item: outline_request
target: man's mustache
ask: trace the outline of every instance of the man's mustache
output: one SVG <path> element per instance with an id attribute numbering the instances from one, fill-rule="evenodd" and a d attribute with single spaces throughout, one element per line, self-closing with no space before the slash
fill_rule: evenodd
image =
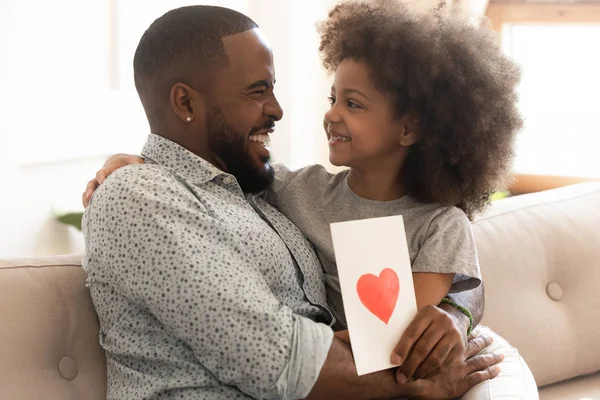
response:
<path id="1" fill-rule="evenodd" d="M 251 128 L 250 135 L 251 135 L 261 130 L 269 129 L 273 129 L 275 126 L 275 121 L 271 119 L 265 123 L 259 126 Z"/>

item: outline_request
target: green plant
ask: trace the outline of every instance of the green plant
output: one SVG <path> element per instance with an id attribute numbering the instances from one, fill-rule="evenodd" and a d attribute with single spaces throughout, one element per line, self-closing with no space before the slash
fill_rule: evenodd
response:
<path id="1" fill-rule="evenodd" d="M 80 231 L 81 231 L 81 226 L 82 222 L 83 212 L 68 212 L 70 213 L 66 213 L 58 215 L 57 215 L 56 219 L 62 223 L 72 226 L 76 228 Z"/>
<path id="2" fill-rule="evenodd" d="M 501 191 L 503 192 L 497 192 L 492 195 L 491 200 L 492 201 L 494 201 L 510 197 L 510 192 L 506 191 Z"/>

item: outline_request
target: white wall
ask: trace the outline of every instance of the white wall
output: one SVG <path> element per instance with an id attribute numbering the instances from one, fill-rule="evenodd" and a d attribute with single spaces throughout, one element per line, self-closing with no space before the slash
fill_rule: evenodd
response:
<path id="1" fill-rule="evenodd" d="M 4 176 L 2 186 L 4 190 L 0 199 L 0 257 L 14 257 L 32 255 L 62 254 L 83 250 L 83 241 L 80 232 L 56 221 L 55 216 L 61 212 L 80 209 L 80 197 L 86 182 L 101 163 L 102 159 L 87 159 L 89 160 L 70 161 L 23 166 Z"/>
<path id="2" fill-rule="evenodd" d="M 489 0 L 459 0 L 458 3 L 463 7 L 467 9 L 472 15 L 481 17 L 481 16 L 485 15 L 485 11 L 486 11 Z"/>

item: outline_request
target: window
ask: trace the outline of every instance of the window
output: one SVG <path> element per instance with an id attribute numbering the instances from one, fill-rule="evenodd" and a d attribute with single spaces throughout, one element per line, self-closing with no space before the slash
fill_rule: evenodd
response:
<path id="1" fill-rule="evenodd" d="M 600 44 L 600 26 L 534 25 L 516 25 L 505 27 L 504 46 L 513 59 L 521 65 L 523 70 L 522 82 L 519 89 L 520 99 L 520 108 L 525 119 L 524 129 L 517 142 L 517 154 L 513 168 L 520 173 L 554 175 L 583 176 L 600 176 L 600 121 L 597 116 L 600 106 L 600 53 L 596 49 Z"/>
<path id="2" fill-rule="evenodd" d="M 507 54 L 522 66 L 523 75 L 519 91 L 520 98 L 519 106 L 525 121 L 524 129 L 517 140 L 514 171 L 519 174 L 589 177 L 600 177 L 600 121 L 597 116 L 600 109 L 600 55 L 597 50 L 600 45 L 600 5 L 555 5 L 497 4 L 491 3 L 488 14 L 496 28 L 502 32 L 502 43 Z"/>

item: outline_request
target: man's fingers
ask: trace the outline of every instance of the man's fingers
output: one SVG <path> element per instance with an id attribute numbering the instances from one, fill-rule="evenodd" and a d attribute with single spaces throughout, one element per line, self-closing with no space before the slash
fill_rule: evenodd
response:
<path id="1" fill-rule="evenodd" d="M 414 379 L 420 379 L 426 377 L 441 366 L 448 357 L 453 349 L 454 342 L 445 335 L 437 344 L 427 357 L 415 371 L 413 375 Z M 461 350 L 461 354 L 465 352 Z"/>
<path id="2" fill-rule="evenodd" d="M 467 373 L 472 373 L 485 370 L 489 367 L 494 366 L 499 363 L 504 359 L 504 355 L 499 353 L 492 353 L 488 354 L 483 354 L 472 357 L 465 362 L 467 369 Z"/>
<path id="3" fill-rule="evenodd" d="M 496 377 L 500 372 L 500 367 L 496 365 L 485 368 L 485 370 L 472 373 L 468 375 L 465 379 L 466 384 L 470 387 L 472 387 L 484 381 L 492 379 Z"/>
<path id="4" fill-rule="evenodd" d="M 414 345 L 431 324 L 433 319 L 430 310 L 426 307 L 420 310 L 403 334 L 399 342 L 394 349 L 391 358 L 391 363 L 395 365 L 403 364 L 406 360 L 411 350 Z"/>
<path id="5" fill-rule="evenodd" d="M 391 359 L 392 364 L 398 365 L 399 364 L 403 364 L 406 360 L 410 351 L 414 345 L 419 339 L 425 330 L 429 327 L 430 321 L 419 320 L 415 319 L 404 332 L 399 343 L 398 343 L 393 352 Z"/>
<path id="6" fill-rule="evenodd" d="M 446 363 L 451 362 L 453 361 L 451 360 L 459 360 L 463 362 L 466 360 L 465 351 L 465 347 L 463 346 L 456 346 L 452 348 L 450 352 L 446 358 Z"/>
<path id="7" fill-rule="evenodd" d="M 444 331 L 437 329 L 435 324 L 432 324 L 422 335 L 415 344 L 406 359 L 399 368 L 396 375 L 398 383 L 403 383 L 412 377 L 414 373 L 428 357 L 441 339 L 444 337 Z"/>
<path id="8" fill-rule="evenodd" d="M 469 339 L 465 353 L 465 358 L 469 358 L 474 356 L 480 352 L 484 349 L 490 346 L 493 342 L 493 337 L 485 335 L 481 335 L 472 339 Z"/>

